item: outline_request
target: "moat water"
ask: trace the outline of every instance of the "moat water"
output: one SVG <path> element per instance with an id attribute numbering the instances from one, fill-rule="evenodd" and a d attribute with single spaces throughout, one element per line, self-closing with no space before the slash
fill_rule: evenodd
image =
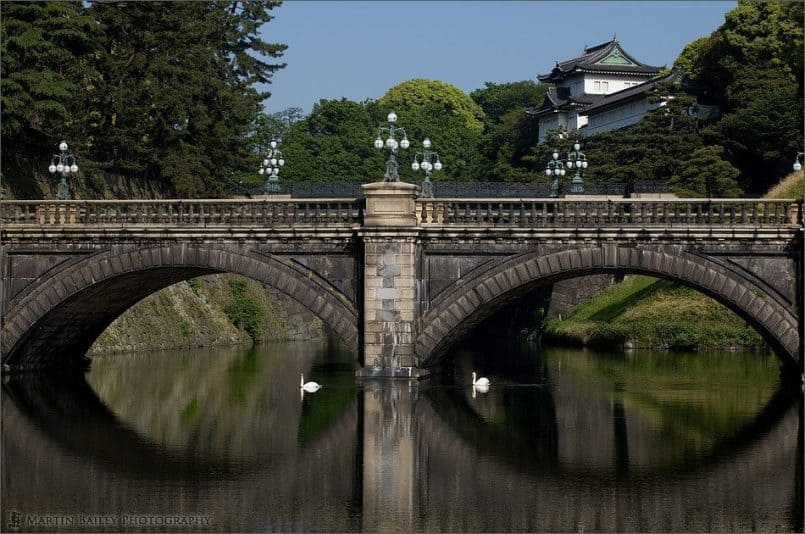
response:
<path id="1" fill-rule="evenodd" d="M 455 351 L 443 373 L 426 381 L 355 382 L 356 366 L 349 353 L 335 343 L 313 342 L 221 350 L 192 350 L 96 357 L 86 375 L 50 377 L 27 376 L 4 381 L 2 400 L 2 531 L 315 531 L 464 531 L 801 531 L 803 514 L 801 390 L 779 387 L 777 359 L 771 354 L 675 354 L 641 352 L 611 354 L 575 349 L 541 349 L 533 345 L 484 348 L 481 344 Z M 493 382 L 486 393 L 470 386 L 472 370 Z M 301 393 L 299 377 L 324 384 L 316 394 Z"/>

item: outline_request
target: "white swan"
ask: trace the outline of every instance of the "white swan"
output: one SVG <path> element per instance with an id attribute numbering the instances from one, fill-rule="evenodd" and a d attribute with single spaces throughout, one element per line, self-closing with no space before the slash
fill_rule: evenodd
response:
<path id="1" fill-rule="evenodd" d="M 312 381 L 305 383 L 304 380 L 303 374 L 300 374 L 300 388 L 305 391 L 310 393 L 318 391 L 322 386 L 316 382 Z"/>
<path id="2" fill-rule="evenodd" d="M 472 385 L 480 388 L 483 387 L 487 387 L 490 385 L 490 381 L 485 377 L 481 377 L 476 380 L 476 372 L 472 371 Z"/>

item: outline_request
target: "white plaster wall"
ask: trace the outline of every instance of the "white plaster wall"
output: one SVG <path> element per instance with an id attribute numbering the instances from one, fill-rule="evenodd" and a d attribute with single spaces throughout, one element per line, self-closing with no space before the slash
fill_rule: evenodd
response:
<path id="1" fill-rule="evenodd" d="M 539 143 L 542 144 L 545 140 L 546 132 L 551 129 L 555 129 L 561 127 L 568 128 L 568 118 L 566 113 L 554 113 L 540 118 L 539 125 Z"/>
<path id="2" fill-rule="evenodd" d="M 588 117 L 588 123 L 584 133 L 585 137 L 599 133 L 625 127 L 633 124 L 637 122 L 649 111 L 656 108 L 657 104 L 649 104 L 646 98 L 627 103 L 623 106 L 616 108 L 597 114 Z"/>
<path id="3" fill-rule="evenodd" d="M 584 75 L 584 92 L 588 94 L 610 94 L 627 88 L 633 86 L 630 84 L 637 84 L 642 83 L 650 79 L 650 77 L 603 75 L 589 73 Z M 602 87 L 596 88 L 595 81 L 604 82 L 608 84 L 606 91 Z"/>

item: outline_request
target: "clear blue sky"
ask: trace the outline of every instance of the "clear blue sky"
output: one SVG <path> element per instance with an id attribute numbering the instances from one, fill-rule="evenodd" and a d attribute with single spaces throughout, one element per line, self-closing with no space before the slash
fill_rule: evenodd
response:
<path id="1" fill-rule="evenodd" d="M 536 74 L 549 72 L 555 61 L 577 56 L 585 46 L 609 41 L 615 33 L 626 50 L 645 63 L 670 66 L 686 44 L 696 38 L 708 35 L 724 22 L 724 14 L 736 6 L 735 1 L 617 2 L 440 1 L 312 1 L 288 0 L 274 12 L 276 18 L 262 28 L 265 41 L 288 44 L 283 60 L 288 67 L 277 72 L 268 88 L 273 95 L 266 102 L 266 111 L 275 112 L 291 106 L 299 106 L 307 113 L 318 100 L 344 97 L 357 101 L 380 98 L 390 87 L 412 78 L 436 79 L 453 84 L 468 93 L 489 81 L 502 83 L 536 78 Z"/>

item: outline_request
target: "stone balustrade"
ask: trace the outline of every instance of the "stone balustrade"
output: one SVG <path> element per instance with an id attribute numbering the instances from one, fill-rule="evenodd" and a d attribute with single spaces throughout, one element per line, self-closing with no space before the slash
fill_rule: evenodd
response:
<path id="1" fill-rule="evenodd" d="M 133 200 L 3 201 L 0 205 L 0 220 L 4 226 L 15 225 L 47 227 L 69 225 L 94 226 L 109 226 L 150 225 L 207 227 L 212 226 L 325 226 L 330 227 L 359 225 L 363 219 L 362 204 L 353 199 L 264 199 L 260 200 Z"/>
<path id="2" fill-rule="evenodd" d="M 460 226 L 569 227 L 634 226 L 656 225 L 661 226 L 782 226 L 802 224 L 802 201 L 754 199 L 693 199 L 649 200 L 620 199 L 612 200 L 537 199 L 418 199 L 417 204 L 418 223 L 425 227 Z"/>
<path id="3" fill-rule="evenodd" d="M 754 199 L 589 200 L 563 199 L 417 199 L 410 225 L 425 227 L 460 226 L 533 227 L 664 226 L 754 226 L 762 227 L 802 225 L 802 201 Z M 5 226 L 15 225 L 47 227 L 69 225 L 127 226 L 132 225 L 198 226 L 251 226 L 268 227 L 301 226 L 353 227 L 364 224 L 364 199 L 262 199 L 258 200 L 141 200 L 3 201 L 0 205 L 0 221 Z M 411 210 L 413 193 L 406 190 L 408 203 L 399 207 Z M 376 224 L 388 214 L 379 212 Z"/>

